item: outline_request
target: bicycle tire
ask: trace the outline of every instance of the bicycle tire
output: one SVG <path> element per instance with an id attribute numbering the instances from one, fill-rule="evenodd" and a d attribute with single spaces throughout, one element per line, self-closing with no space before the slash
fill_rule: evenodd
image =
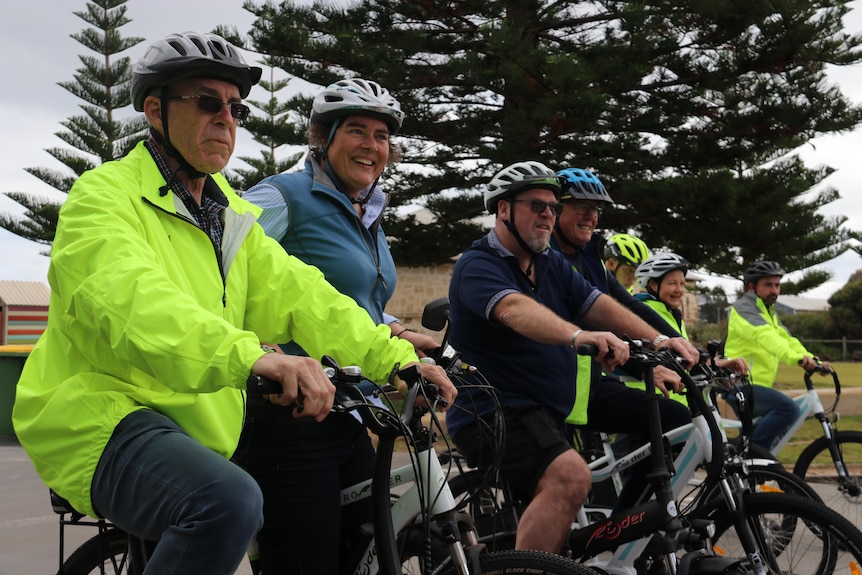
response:
<path id="1" fill-rule="evenodd" d="M 92 537 L 75 550 L 63 564 L 61 575 L 89 575 L 93 574 L 128 575 L 128 536 L 124 531 L 113 528 Z"/>
<path id="2" fill-rule="evenodd" d="M 795 495 L 822 503 L 822 499 L 814 488 L 803 479 L 787 470 L 777 462 L 766 464 L 749 464 L 747 470 L 750 485 L 755 493 L 784 493 Z M 712 485 L 709 492 L 701 498 L 693 497 L 705 485 L 700 485 L 683 494 L 679 499 L 683 501 L 692 501 L 696 504 L 702 505 L 709 501 L 721 497 L 720 488 L 716 485 Z M 684 514 L 693 508 L 682 505 L 681 509 Z"/>
<path id="3" fill-rule="evenodd" d="M 483 553 L 479 558 L 480 571 L 472 575 L 587 575 L 596 575 L 596 571 L 571 559 L 566 558 L 560 555 L 538 551 L 506 550 L 508 551 L 489 552 Z M 456 567 L 451 562 L 447 562 L 434 571 L 433 575 L 452 575 L 456 573 Z"/>
<path id="4" fill-rule="evenodd" d="M 862 431 L 845 431 L 834 432 L 834 438 L 841 453 L 847 473 L 847 483 L 841 484 L 829 450 L 828 440 L 824 437 L 820 437 L 807 446 L 800 455 L 792 472 L 814 487 L 826 505 L 857 525 L 862 525 L 862 470 Z"/>
<path id="5" fill-rule="evenodd" d="M 760 552 L 764 560 L 764 567 L 769 575 L 849 575 L 862 567 L 862 533 L 853 524 L 821 503 L 782 493 L 747 493 L 743 500 L 747 521 L 762 528 L 767 540 L 759 543 Z M 738 538 L 732 512 L 723 505 L 717 505 L 713 506 L 707 514 L 715 523 L 715 534 L 712 539 L 713 549 L 719 555 L 744 559 L 743 565 L 750 571 L 750 567 Z M 791 536 L 783 527 L 788 517 L 795 517 L 795 526 Z M 770 553 L 774 559 L 775 569 L 769 565 Z"/>

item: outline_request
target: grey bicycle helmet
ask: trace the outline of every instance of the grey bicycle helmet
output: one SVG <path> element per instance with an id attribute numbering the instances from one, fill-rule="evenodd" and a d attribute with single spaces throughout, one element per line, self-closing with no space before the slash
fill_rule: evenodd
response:
<path id="1" fill-rule="evenodd" d="M 614 203 L 600 179 L 589 171 L 581 168 L 568 168 L 557 172 L 557 175 L 560 180 L 562 191 L 559 201 L 565 201 L 573 199 L 588 200 L 609 203 Z"/>
<path id="2" fill-rule="evenodd" d="M 520 190 L 537 187 L 552 190 L 558 198 L 561 191 L 559 179 L 553 171 L 542 163 L 535 161 L 526 161 L 512 164 L 499 171 L 490 181 L 484 193 L 484 200 L 485 206 L 489 213 L 495 214 L 497 210 L 497 202 L 515 195 Z"/>
<path id="3" fill-rule="evenodd" d="M 659 253 L 648 258 L 644 261 L 636 268 L 635 275 L 638 281 L 642 286 L 646 286 L 649 279 L 659 280 L 668 273 L 675 270 L 681 270 L 685 275 L 690 268 L 690 263 L 684 258 L 675 253 Z"/>
<path id="4" fill-rule="evenodd" d="M 605 246 L 604 251 L 605 259 L 613 257 L 623 263 L 636 268 L 652 254 L 643 240 L 628 234 L 623 233 L 612 235 Z"/>
<path id="5" fill-rule="evenodd" d="M 143 102 L 152 89 L 163 87 L 183 79 L 201 77 L 217 78 L 234 83 L 239 89 L 241 98 L 247 97 L 253 85 L 257 84 L 263 70 L 259 67 L 248 65 L 235 47 L 216 34 L 204 34 L 190 31 L 179 34 L 171 34 L 155 42 L 148 48 L 143 57 L 134 64 L 132 72 L 131 89 L 132 102 L 136 111 L 143 111 Z"/>
<path id="6" fill-rule="evenodd" d="M 786 273 L 777 262 L 771 261 L 758 261 L 753 264 L 744 272 L 743 277 L 744 284 L 747 285 L 765 277 L 776 276 L 782 277 Z"/>
<path id="7" fill-rule="evenodd" d="M 357 78 L 334 82 L 316 95 L 312 105 L 311 120 L 328 123 L 349 115 L 369 115 L 377 117 L 387 123 L 391 135 L 395 134 L 401 128 L 405 114 L 402 110 L 399 102 L 384 88 L 376 82 Z"/>

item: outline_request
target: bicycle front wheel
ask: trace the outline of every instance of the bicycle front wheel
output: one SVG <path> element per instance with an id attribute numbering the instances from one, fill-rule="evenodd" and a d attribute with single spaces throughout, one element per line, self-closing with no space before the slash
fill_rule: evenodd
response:
<path id="1" fill-rule="evenodd" d="M 844 518 L 817 502 L 782 493 L 748 493 L 743 500 L 747 523 L 757 538 L 758 552 L 769 575 L 856 575 L 862 565 L 862 532 Z M 722 556 L 742 559 L 745 566 L 749 572 L 755 572 L 740 541 L 732 512 L 723 506 L 714 509 L 709 515 L 715 522 L 716 533 L 712 541 L 715 552 Z M 788 522 L 793 519 L 793 528 L 788 528 Z"/>
<path id="2" fill-rule="evenodd" d="M 62 575 L 89 575 L 93 574 L 124 575 L 129 574 L 128 549 L 128 537 L 125 532 L 117 529 L 110 529 L 91 538 L 74 551 L 64 563 L 61 571 Z"/>
<path id="3" fill-rule="evenodd" d="M 836 464 L 831 456 L 828 440 L 824 437 L 819 438 L 810 444 L 801 454 L 794 467 L 793 473 L 802 478 L 814 487 L 826 505 L 856 525 L 862 525 L 862 497 L 859 492 L 862 488 L 862 431 L 836 431 L 834 437 L 841 460 Z M 846 473 L 845 479 L 839 476 L 836 465 L 842 465 Z"/>
<path id="4" fill-rule="evenodd" d="M 498 575 L 504 573 L 508 575 L 596 575 L 595 571 L 583 565 L 559 555 L 536 551 L 508 550 L 510 551 L 486 552 L 479 557 L 480 571 L 471 575 Z M 445 563 L 433 575 L 452 575 L 456 573 L 456 567 L 450 563 Z"/>

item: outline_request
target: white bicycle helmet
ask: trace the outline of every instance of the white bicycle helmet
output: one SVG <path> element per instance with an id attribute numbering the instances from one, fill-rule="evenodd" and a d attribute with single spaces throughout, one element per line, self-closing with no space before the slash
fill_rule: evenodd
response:
<path id="1" fill-rule="evenodd" d="M 131 89 L 132 102 L 136 111 L 143 111 L 143 102 L 152 89 L 165 86 L 186 78 L 207 77 L 222 79 L 236 84 L 242 98 L 247 97 L 253 85 L 257 84 L 263 70 L 259 67 L 248 65 L 235 47 L 216 34 L 205 34 L 189 31 L 181 34 L 171 34 L 155 42 L 148 48 L 143 57 L 134 64 L 132 72 Z"/>
<path id="2" fill-rule="evenodd" d="M 509 165 L 498 172 L 490 181 L 484 193 L 484 200 L 485 206 L 489 213 L 495 214 L 497 210 L 497 202 L 501 199 L 508 198 L 523 189 L 536 187 L 550 189 L 558 198 L 561 190 L 559 179 L 553 171 L 542 163 L 535 161 L 526 161 Z"/>
<path id="3" fill-rule="evenodd" d="M 635 275 L 638 281 L 642 286 L 646 287 L 649 279 L 659 280 L 668 273 L 675 270 L 681 270 L 685 275 L 690 267 L 690 263 L 684 258 L 675 253 L 660 253 L 650 257 L 638 266 L 635 272 Z"/>
<path id="4" fill-rule="evenodd" d="M 588 170 L 579 168 L 568 168 L 557 172 L 562 188 L 562 193 L 560 197 L 560 201 L 565 201 L 573 199 L 589 200 L 608 203 L 614 203 L 600 179 Z"/>
<path id="5" fill-rule="evenodd" d="M 337 81 L 315 95 L 312 106 L 311 119 L 326 123 L 351 115 L 369 115 L 377 117 L 387 123 L 391 135 L 395 134 L 401 127 L 405 116 L 398 101 L 384 88 L 375 82 L 358 78 Z"/>

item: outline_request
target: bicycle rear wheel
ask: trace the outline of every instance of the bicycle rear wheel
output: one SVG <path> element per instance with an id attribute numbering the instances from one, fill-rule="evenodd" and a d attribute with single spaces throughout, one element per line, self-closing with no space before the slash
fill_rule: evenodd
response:
<path id="1" fill-rule="evenodd" d="M 61 573 L 63 575 L 89 575 L 94 574 L 125 575 L 129 574 L 128 550 L 128 535 L 123 531 L 116 529 L 110 529 L 92 537 L 74 551 L 64 563 Z"/>
<path id="2" fill-rule="evenodd" d="M 595 571 L 570 559 L 558 555 L 536 551 L 515 551 L 486 552 L 479 557 L 480 571 L 471 575 L 498 575 L 504 573 L 508 575 L 597 575 Z M 434 575 L 452 575 L 456 573 L 456 567 L 447 562 L 434 572 Z"/>
<path id="3" fill-rule="evenodd" d="M 814 487 L 826 505 L 856 525 L 862 525 L 862 469 L 862 431 L 836 431 L 834 437 L 842 459 L 847 476 L 844 480 L 839 477 L 829 449 L 828 440 L 824 437 L 819 438 L 806 447 L 795 464 L 793 472 Z"/>
<path id="4" fill-rule="evenodd" d="M 862 533 L 847 520 L 819 503 L 787 494 L 775 493 L 748 493 L 743 500 L 748 525 L 763 534 L 763 540 L 758 541 L 759 551 L 769 575 L 857 575 L 862 564 Z M 743 565 L 750 572 L 754 572 L 739 539 L 732 512 L 723 506 L 716 506 L 707 514 L 715 523 L 716 533 L 712 540 L 714 550 L 718 555 L 743 559 Z M 793 519 L 793 529 L 788 529 L 787 524 L 789 519 Z"/>

